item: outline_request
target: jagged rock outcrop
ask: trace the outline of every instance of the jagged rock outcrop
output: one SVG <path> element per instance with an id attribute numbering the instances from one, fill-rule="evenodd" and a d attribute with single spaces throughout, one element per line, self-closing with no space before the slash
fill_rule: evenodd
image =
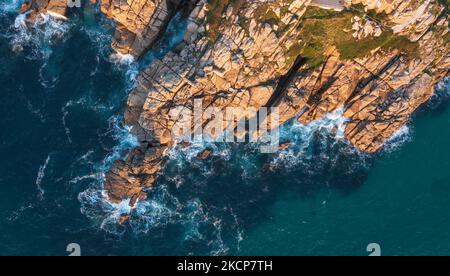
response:
<path id="1" fill-rule="evenodd" d="M 103 0 L 101 3 L 101 11 L 117 23 L 116 32 L 112 46 L 118 53 L 126 55 L 129 54 L 137 58 L 143 55 L 155 42 L 165 29 L 169 22 L 177 12 L 184 8 L 187 10 L 191 8 L 194 0 L 131 0 L 126 1 L 120 0 Z"/>
<path id="2" fill-rule="evenodd" d="M 440 1 L 434 0 L 414 1 L 392 0 L 346 0 L 346 5 L 348 6 L 354 4 L 363 4 L 368 9 L 373 9 L 380 13 L 388 14 L 388 21 L 393 24 L 391 27 L 394 33 L 408 35 L 412 41 L 417 41 L 424 33 L 428 31 L 430 26 L 435 22 L 436 16 L 445 4 L 443 4 L 438 7 Z M 448 1 L 441 1 L 448 6 Z"/>
<path id="3" fill-rule="evenodd" d="M 27 13 L 27 20 L 30 22 L 34 22 L 39 14 L 47 12 L 51 13 L 56 16 L 60 16 L 64 17 L 68 8 L 67 4 L 67 0 L 31 0 L 24 3 L 21 8 L 20 13 Z"/>
<path id="4" fill-rule="evenodd" d="M 133 127 L 132 131 L 137 135 L 142 143 L 147 143 L 146 148 L 138 151 L 137 155 L 147 163 L 146 158 L 151 158 L 154 166 L 150 169 L 141 163 L 136 166 L 132 166 L 133 180 L 137 180 L 132 186 L 150 188 L 163 161 L 164 151 L 174 143 L 171 130 L 177 119 L 168 115 L 176 107 L 193 109 L 193 98 L 202 97 L 204 106 L 229 107 L 253 107 L 257 109 L 266 104 L 277 87 L 277 80 L 289 71 L 292 61 L 288 61 L 287 52 L 293 42 L 288 39 L 293 37 L 292 30 L 298 26 L 297 19 L 301 17 L 311 1 L 293 1 L 285 12 L 283 21 L 286 27 L 277 35 L 269 24 L 263 24 L 261 28 L 255 13 L 270 8 L 259 1 L 237 1 L 236 6 L 224 4 L 217 19 L 206 16 L 214 8 L 203 1 L 199 2 L 190 16 L 184 42 L 179 53 L 171 52 L 160 61 L 156 61 L 138 77 L 137 87 L 130 95 L 124 121 Z M 110 193 L 113 200 L 118 200 L 117 194 L 121 194 L 121 199 L 129 198 L 129 193 L 116 193 L 117 190 L 128 190 L 130 169 L 129 162 L 117 161 L 108 175 L 105 188 Z M 244 18 L 249 19 L 244 26 L 238 22 Z M 143 154 L 149 151 L 157 152 L 155 154 Z M 237 114 L 242 117 L 247 114 Z"/>
<path id="5" fill-rule="evenodd" d="M 365 18 L 376 22 L 382 32 L 359 38 L 364 47 L 348 47 L 358 40 L 351 33 L 352 19 L 355 15 L 365 17 L 351 7 L 342 18 L 348 20 L 349 28 L 341 30 L 330 43 L 324 43 L 323 51 L 318 57 L 311 54 L 306 35 L 311 33 L 305 18 L 313 18 L 313 26 L 327 16 L 314 18 L 314 14 L 305 16 L 311 0 L 273 1 L 238 0 L 234 1 L 199 1 L 190 16 L 183 43 L 161 60 L 157 60 L 138 77 L 137 86 L 128 99 L 125 121 L 141 141 L 142 147 L 133 150 L 126 161 L 117 161 L 107 176 L 105 188 L 113 202 L 131 198 L 131 204 L 145 197 L 145 190 L 152 186 L 164 161 L 165 151 L 177 142 L 171 131 L 178 118 L 171 118 L 170 113 L 177 108 L 193 110 L 193 99 L 202 98 L 204 106 L 220 108 L 237 107 L 258 109 L 267 106 L 279 106 L 281 124 L 295 117 L 303 124 L 307 124 L 343 106 L 348 120 L 345 131 L 347 139 L 361 151 L 375 152 L 381 148 L 385 140 L 403 126 L 414 111 L 432 95 L 434 85 L 449 73 L 450 51 L 448 28 L 448 13 L 445 7 L 436 1 L 376 1 L 366 0 L 346 1 L 346 5 L 363 4 L 366 8 L 384 14 L 378 18 Z M 243 113 L 236 120 L 255 115 Z M 211 123 L 200 118 L 206 127 Z M 224 126 L 230 125 L 230 121 L 224 121 Z M 349 40 L 343 42 L 341 36 Z M 362 54 L 360 48 L 367 51 Z"/>

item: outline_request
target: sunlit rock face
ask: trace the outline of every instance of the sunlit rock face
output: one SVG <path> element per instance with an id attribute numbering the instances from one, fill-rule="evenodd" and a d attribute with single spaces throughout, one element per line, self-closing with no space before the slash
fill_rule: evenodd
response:
<path id="1" fill-rule="evenodd" d="M 131 0 L 124 1 L 120 0 L 105 0 L 101 2 L 101 11 L 106 15 L 117 23 L 116 32 L 112 47 L 118 52 L 125 55 L 129 54 L 136 58 L 142 56 L 155 42 L 164 31 L 168 23 L 180 9 L 189 8 L 194 1 L 172 0 L 139 0 L 135 1 Z"/>
<path id="2" fill-rule="evenodd" d="M 34 22 L 37 18 L 39 14 L 44 13 L 48 13 L 60 19 L 64 19 L 68 8 L 68 0 L 32 0 L 25 2 L 22 6 L 20 10 L 21 13 L 27 13 L 27 20 L 30 22 Z"/>

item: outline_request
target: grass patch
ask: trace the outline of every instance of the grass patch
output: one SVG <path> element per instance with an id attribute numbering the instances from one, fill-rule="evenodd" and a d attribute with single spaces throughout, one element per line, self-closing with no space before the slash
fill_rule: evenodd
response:
<path id="1" fill-rule="evenodd" d="M 418 48 L 418 44 L 410 41 L 404 36 L 399 36 L 395 35 L 391 32 L 383 32 L 381 36 L 377 37 L 372 37 L 364 39 L 357 41 L 346 41 L 338 42 L 336 45 L 341 55 L 341 59 L 349 59 L 362 58 L 375 49 L 380 48 L 385 50 L 389 50 L 398 49 L 404 54 L 411 58 L 418 57 L 419 53 Z"/>
<path id="2" fill-rule="evenodd" d="M 448 41 L 446 42 L 450 41 L 450 33 L 446 33 L 443 37 L 444 41 Z"/>
<path id="3" fill-rule="evenodd" d="M 222 25 L 227 23 L 223 21 L 223 15 L 227 10 L 229 6 L 233 6 L 233 13 L 236 14 L 239 12 L 246 3 L 246 0 L 208 0 L 206 5 L 208 11 L 206 17 L 206 22 L 210 29 L 207 32 L 208 39 L 213 43 L 220 37 L 220 29 Z"/>
<path id="4" fill-rule="evenodd" d="M 270 5 L 259 5 L 255 12 L 255 15 L 257 22 L 262 23 L 277 24 L 280 20 L 280 19 L 273 10 L 273 9 L 270 8 Z"/>
<path id="5" fill-rule="evenodd" d="M 360 40 L 356 40 L 353 35 L 351 19 L 356 15 L 362 15 L 357 11 L 351 10 L 347 10 L 340 12 L 325 10 L 314 7 L 310 7 L 305 14 L 299 31 L 298 40 L 287 52 L 288 63 L 292 63 L 300 54 L 308 59 L 308 64 L 311 69 L 317 68 L 323 62 L 325 49 L 332 45 L 336 46 L 341 56 L 341 59 L 349 59 L 360 58 L 368 55 L 372 51 L 378 48 L 387 50 L 398 49 L 409 57 L 414 57 L 418 56 L 418 44 L 409 41 L 406 37 L 394 35 L 392 32 L 384 31 L 380 37 L 370 37 Z"/>
<path id="6" fill-rule="evenodd" d="M 218 39 L 219 35 L 219 30 L 222 22 L 222 18 L 223 14 L 226 10 L 225 10 L 228 6 L 232 0 L 208 0 L 207 5 L 208 12 L 206 17 L 207 19 L 207 24 L 209 25 L 208 36 L 209 40 L 213 42 L 214 42 Z"/>
<path id="7" fill-rule="evenodd" d="M 328 19 L 336 16 L 339 15 L 339 12 L 332 10 L 324 9 L 317 7 L 309 7 L 303 16 L 303 18 L 308 19 Z"/>
<path id="8" fill-rule="evenodd" d="M 299 42 L 295 44 L 288 50 L 287 55 L 288 63 L 293 63 L 298 56 L 301 55 L 307 58 L 309 67 L 314 68 L 318 66 L 323 62 L 325 49 L 333 44 L 337 41 L 344 39 L 349 39 L 350 34 L 343 31 L 346 29 L 351 29 L 351 21 L 352 14 L 347 11 L 339 13 L 334 11 L 326 10 L 315 7 L 309 7 L 304 16 L 298 36 Z"/>
<path id="9" fill-rule="evenodd" d="M 351 8 L 352 10 L 362 15 L 366 15 L 372 19 L 379 22 L 386 22 L 388 19 L 388 15 L 383 11 L 382 13 L 378 13 L 373 9 L 367 10 L 367 13 L 366 10 L 366 6 L 365 6 L 362 4 L 355 4 L 351 6 Z"/>

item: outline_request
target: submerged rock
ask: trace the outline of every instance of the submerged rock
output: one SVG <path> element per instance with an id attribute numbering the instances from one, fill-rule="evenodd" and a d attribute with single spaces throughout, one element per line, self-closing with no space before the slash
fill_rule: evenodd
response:
<path id="1" fill-rule="evenodd" d="M 278 148 L 279 151 L 283 151 L 288 149 L 291 145 L 292 143 L 289 141 L 284 142 L 280 143 L 279 147 Z"/>
<path id="2" fill-rule="evenodd" d="M 207 160 L 208 159 L 212 156 L 213 152 L 213 150 L 211 149 L 207 149 L 203 150 L 203 151 L 199 153 L 197 157 L 203 160 Z"/>
<path id="3" fill-rule="evenodd" d="M 131 217 L 129 214 L 122 214 L 119 218 L 119 219 L 118 223 L 121 225 L 123 225 L 129 221 Z"/>

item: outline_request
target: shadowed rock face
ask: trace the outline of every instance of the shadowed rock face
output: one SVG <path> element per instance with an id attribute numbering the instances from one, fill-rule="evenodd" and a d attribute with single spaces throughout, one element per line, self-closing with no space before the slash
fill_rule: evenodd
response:
<path id="1" fill-rule="evenodd" d="M 311 0 L 209 0 L 143 0 L 129 1 L 107 0 L 101 2 L 101 11 L 118 23 L 113 46 L 119 53 L 141 57 L 165 29 L 170 19 L 181 10 L 190 11 L 184 41 L 160 60 L 156 60 L 138 76 L 136 88 L 130 93 L 125 114 L 125 123 L 131 126 L 141 143 L 140 147 L 133 149 L 125 161 L 117 160 L 106 177 L 105 189 L 113 202 L 130 199 L 130 206 L 146 197 L 146 190 L 152 187 L 165 160 L 165 151 L 179 141 L 171 135 L 176 119 L 168 115 L 176 109 L 193 110 L 193 99 L 201 98 L 204 106 L 222 109 L 229 107 L 260 109 L 269 106 L 279 106 L 281 124 L 295 117 L 304 125 L 319 119 L 342 106 L 346 119 L 345 136 L 358 150 L 370 153 L 378 151 L 388 139 L 408 121 L 412 113 L 432 95 L 434 86 L 449 73 L 450 59 L 449 24 L 448 10 L 436 1 L 392 0 L 345 0 L 346 14 L 356 12 L 354 4 L 361 4 L 377 13 L 374 18 L 352 13 L 347 19 L 350 27 L 323 24 L 321 29 L 306 29 L 317 25 L 317 20 L 308 25 Z M 382 30 L 373 38 L 351 37 L 353 19 L 361 22 L 362 18 Z M 305 46 L 313 33 L 330 33 L 329 41 L 318 41 L 323 47 L 318 58 L 310 55 L 318 49 Z M 51 0 L 37 6 L 42 8 L 58 1 Z M 360 48 L 371 43 L 375 45 L 361 53 Z M 237 120 L 255 115 L 243 112 Z M 320 20 L 333 20 L 333 16 L 319 16 Z M 200 118 L 206 128 L 210 122 Z M 231 123 L 224 120 L 224 127 Z M 364 29 L 363 34 L 371 34 Z M 348 40 L 341 42 L 343 36 Z"/>

